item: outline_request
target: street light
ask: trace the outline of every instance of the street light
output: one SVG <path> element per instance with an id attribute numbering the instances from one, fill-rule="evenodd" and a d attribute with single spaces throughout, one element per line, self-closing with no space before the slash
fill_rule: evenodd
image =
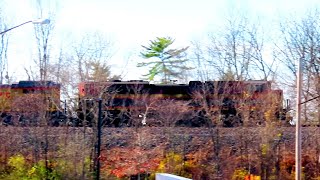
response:
<path id="1" fill-rule="evenodd" d="M 5 33 L 9 31 L 19 27 L 26 24 L 30 23 L 37 24 L 49 24 L 50 22 L 50 20 L 48 19 L 35 19 L 37 20 L 33 20 L 27 21 L 23 23 L 13 27 L 2 32 L 0 32 L 0 35 Z"/>

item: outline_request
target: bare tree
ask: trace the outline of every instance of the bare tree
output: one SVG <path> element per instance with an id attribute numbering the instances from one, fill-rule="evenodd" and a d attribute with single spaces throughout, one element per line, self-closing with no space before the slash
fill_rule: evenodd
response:
<path id="1" fill-rule="evenodd" d="M 190 63 L 193 63 L 194 69 L 195 72 L 192 71 L 194 75 L 196 78 L 196 80 L 204 81 L 209 80 L 213 78 L 213 71 L 210 67 L 210 62 L 209 64 L 208 59 L 206 51 L 203 46 L 202 47 L 203 42 L 197 41 L 193 41 L 192 44 L 192 51 L 190 59 Z"/>
<path id="2" fill-rule="evenodd" d="M 44 89 L 39 93 L 42 94 L 40 102 L 42 101 L 45 104 L 44 109 L 37 110 L 37 114 L 35 118 L 39 119 L 39 124 L 43 124 L 44 129 L 43 133 L 40 139 L 44 142 L 43 149 L 44 158 L 45 162 L 45 169 L 46 179 L 49 175 L 49 166 L 48 162 L 50 158 L 49 151 L 50 147 L 49 146 L 49 136 L 48 132 L 49 126 L 49 122 L 51 118 L 52 113 L 48 109 L 48 100 L 51 100 L 50 95 L 48 95 L 45 89 L 51 86 L 45 81 L 48 81 L 48 73 L 50 58 L 50 45 L 52 41 L 52 35 L 54 30 L 56 9 L 54 9 L 48 4 L 42 4 L 42 1 L 38 0 L 34 3 L 37 11 L 36 18 L 43 18 L 45 17 L 50 19 L 50 24 L 42 24 L 38 26 L 34 26 L 34 31 L 36 40 L 37 56 L 39 57 L 34 60 L 35 63 L 39 69 L 39 73 L 36 79 L 39 79 Z M 60 102 L 54 102 L 59 107 Z"/>
<path id="3" fill-rule="evenodd" d="M 60 50 L 57 57 L 55 61 L 51 61 L 48 65 L 48 70 L 47 77 L 51 79 L 56 79 L 57 82 L 61 83 L 61 98 L 65 100 L 65 103 L 69 106 L 65 107 L 68 109 L 68 115 L 72 115 L 76 109 L 79 103 L 78 98 L 79 98 L 78 85 L 81 82 L 88 81 L 92 81 L 96 82 L 105 81 L 112 79 L 121 79 L 121 77 L 116 75 L 112 75 L 108 60 L 109 60 L 112 55 L 113 50 L 112 43 L 102 34 L 98 32 L 93 33 L 88 33 L 84 35 L 80 41 L 74 40 L 75 37 L 67 38 L 61 44 Z"/>
<path id="4" fill-rule="evenodd" d="M 7 54 L 8 48 L 8 43 L 9 37 L 7 33 L 5 33 L 0 35 L 0 83 L 1 85 L 6 78 L 8 82 L 9 81 L 8 70 Z M 7 24 L 5 23 L 5 19 L 2 14 L 1 12 L 0 15 L 0 30 L 1 32 L 7 29 Z"/>
<path id="5" fill-rule="evenodd" d="M 320 30 L 320 22 L 319 20 L 320 14 L 318 10 L 311 10 L 308 14 L 297 20 L 288 20 L 281 22 L 280 26 L 281 30 L 281 34 L 280 41 L 276 42 L 277 48 L 278 57 L 284 64 L 293 75 L 290 77 L 296 78 L 297 64 L 298 61 L 301 61 L 303 65 L 303 98 L 305 101 L 314 100 L 307 103 L 313 105 L 311 106 L 304 103 L 303 107 L 304 117 L 306 122 L 309 120 L 320 121 L 319 103 L 320 87 L 320 77 L 319 60 L 320 50 L 319 52 L 320 42 L 319 34 Z M 295 84 L 291 83 L 291 88 L 295 88 Z"/>
<path id="6" fill-rule="evenodd" d="M 121 77 L 116 75 L 112 75 L 108 61 L 112 55 L 112 43 L 102 34 L 97 32 L 95 33 L 87 34 L 78 42 L 73 43 L 72 48 L 66 53 L 60 53 L 61 60 L 56 68 L 56 72 L 60 72 L 58 75 L 62 73 L 67 76 L 60 76 L 59 80 L 64 80 L 65 97 L 70 99 L 75 105 L 73 111 L 77 110 L 79 113 L 77 118 L 83 119 L 81 123 L 84 126 L 83 131 L 83 136 L 85 139 L 88 133 L 87 127 L 89 126 L 94 135 L 98 134 L 98 119 L 103 118 L 103 121 L 109 120 L 108 113 L 104 113 L 102 117 L 99 117 L 98 98 L 102 99 L 103 109 L 105 110 L 108 98 L 114 99 L 113 94 L 107 91 L 109 85 L 104 83 L 105 82 L 112 79 L 120 79 Z M 90 166 L 91 171 L 96 170 L 97 162 L 98 158 L 96 154 L 97 148 L 96 150 L 98 138 L 92 135 L 90 143 L 92 148 L 89 156 L 93 163 Z M 83 97 L 79 94 L 81 90 L 77 88 L 80 82 L 94 83 L 89 87 L 84 87 L 91 89 Z M 83 177 L 86 176 L 85 166 L 83 166 Z M 68 64 L 70 66 L 60 66 Z M 81 108 L 77 106 L 81 104 Z M 71 88 L 75 91 L 70 91 Z M 67 60 L 67 63 L 63 62 Z"/>
<path id="7" fill-rule="evenodd" d="M 50 45 L 55 23 L 55 14 L 54 10 L 50 9 L 46 9 L 46 7 L 39 0 L 36 2 L 38 13 L 38 17 L 42 18 L 46 16 L 51 19 L 49 24 L 43 24 L 39 26 L 34 26 L 35 36 L 37 44 L 37 51 L 38 57 L 36 61 L 34 62 L 38 65 L 39 69 L 40 80 L 47 80 L 49 60 L 50 60 Z"/>
<path id="8" fill-rule="evenodd" d="M 264 35 L 260 25 L 251 22 L 244 16 L 232 16 L 228 19 L 226 19 L 226 23 L 224 27 L 222 27 L 221 31 L 210 33 L 204 44 L 206 45 L 199 45 L 201 43 L 193 42 L 194 46 L 193 57 L 197 68 L 197 74 L 201 73 L 201 78 L 205 77 L 211 80 L 215 78 L 223 80 L 242 80 L 255 79 L 257 78 L 265 80 L 273 78 L 275 71 L 274 63 L 275 59 L 266 59 L 267 52 L 264 43 Z"/>
<path id="9" fill-rule="evenodd" d="M 76 65 L 77 69 L 77 74 L 80 78 L 79 81 L 85 81 L 91 79 L 91 80 L 98 77 L 93 77 L 98 71 L 102 72 L 103 69 L 103 74 L 99 74 L 100 78 L 105 77 L 104 81 L 108 79 L 110 75 L 109 69 L 110 67 L 106 64 L 112 55 L 112 43 L 102 34 L 98 32 L 94 33 L 86 34 L 79 42 L 75 42 L 73 46 L 72 53 L 73 60 Z M 96 70 L 97 72 L 91 72 L 92 70 Z M 95 80 L 98 81 L 98 79 Z"/>

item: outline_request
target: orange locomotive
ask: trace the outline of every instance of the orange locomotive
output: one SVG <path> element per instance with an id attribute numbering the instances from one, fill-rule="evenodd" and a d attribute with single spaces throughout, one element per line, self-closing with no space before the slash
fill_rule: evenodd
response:
<path id="1" fill-rule="evenodd" d="M 152 84 L 147 81 L 136 80 L 130 81 L 118 81 L 98 82 L 83 82 L 79 84 L 79 104 L 78 115 L 82 124 L 87 123 L 90 125 L 94 117 L 95 101 L 98 97 L 103 99 L 104 123 L 108 126 L 122 127 L 123 126 L 134 126 L 138 124 L 132 122 L 138 117 L 142 118 L 141 123 L 148 124 L 147 121 L 151 119 L 155 120 L 160 118 L 160 111 L 168 111 L 161 114 L 168 115 L 172 109 L 176 109 L 175 117 L 180 117 L 174 120 L 174 125 L 183 126 L 203 126 L 216 125 L 220 123 L 224 126 L 231 127 L 242 125 L 244 123 L 249 126 L 265 124 L 265 122 L 282 122 L 280 120 L 286 120 L 286 115 L 287 107 L 283 108 L 283 94 L 282 90 L 275 90 L 271 89 L 271 82 L 259 80 L 241 81 L 208 81 L 204 82 L 196 81 L 191 81 L 187 84 Z M 166 107 L 172 106 L 168 103 L 173 103 L 172 108 L 166 109 Z M 178 116 L 181 111 L 184 115 Z"/>
<path id="2" fill-rule="evenodd" d="M 43 125 L 40 119 L 43 117 L 49 118 L 50 120 L 49 125 L 57 125 L 58 121 L 57 115 L 59 111 L 60 97 L 60 85 L 55 83 L 51 81 L 19 81 L 18 83 L 14 83 L 9 85 L 0 85 L 0 108 L 2 123 L 6 125 Z"/>

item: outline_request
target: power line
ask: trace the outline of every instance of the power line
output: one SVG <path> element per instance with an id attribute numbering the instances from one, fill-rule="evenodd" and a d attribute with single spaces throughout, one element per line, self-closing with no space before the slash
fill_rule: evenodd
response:
<path id="1" fill-rule="evenodd" d="M 304 104 L 315 99 L 319 98 L 320 96 L 320 95 L 318 96 L 317 96 L 308 100 L 305 101 L 299 104 Z"/>

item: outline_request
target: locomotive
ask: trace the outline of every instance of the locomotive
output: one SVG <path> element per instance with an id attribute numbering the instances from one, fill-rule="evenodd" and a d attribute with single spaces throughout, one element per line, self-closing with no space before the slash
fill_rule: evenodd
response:
<path id="1" fill-rule="evenodd" d="M 6 84 L 0 85 L 0 116 L 2 124 L 7 125 L 18 125 L 37 126 L 44 125 L 46 122 L 50 125 L 58 126 L 60 121 L 62 121 L 63 117 L 60 117 L 61 113 L 59 109 L 60 99 L 60 85 L 51 81 L 21 81 L 11 84 Z M 43 116 L 50 120 L 47 122 L 40 121 Z"/>
<path id="2" fill-rule="evenodd" d="M 96 98 L 102 99 L 103 103 L 101 111 L 103 112 L 104 125 L 113 127 L 136 126 L 140 125 L 159 126 L 171 125 L 176 126 L 185 126 L 196 127 L 221 125 L 227 127 L 233 127 L 240 126 L 244 124 L 248 126 L 262 125 L 269 122 L 286 123 L 288 120 L 287 114 L 288 108 L 283 106 L 283 91 L 279 89 L 275 90 L 271 88 L 271 82 L 263 80 L 235 81 L 191 81 L 187 84 L 153 84 L 147 81 L 139 80 L 124 81 L 116 80 L 115 81 L 99 82 L 81 82 L 79 85 L 79 104 L 77 112 L 80 124 L 83 125 L 91 125 L 97 114 Z"/>

